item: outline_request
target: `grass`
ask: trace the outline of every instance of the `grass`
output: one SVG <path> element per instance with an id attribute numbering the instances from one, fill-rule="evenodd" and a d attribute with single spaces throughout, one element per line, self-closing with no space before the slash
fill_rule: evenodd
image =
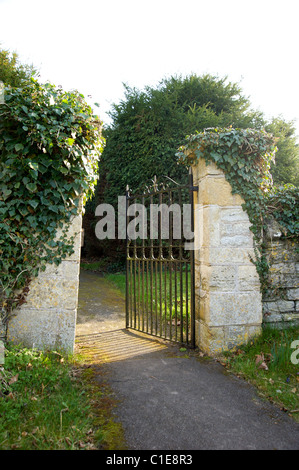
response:
<path id="1" fill-rule="evenodd" d="M 292 347 L 293 341 L 299 340 L 299 326 L 294 326 L 283 330 L 276 328 L 272 328 L 268 326 L 263 328 L 262 335 L 255 340 L 233 352 L 226 352 L 221 359 L 222 364 L 229 370 L 235 374 L 244 378 L 256 387 L 261 395 L 274 403 L 278 404 L 280 408 L 287 412 L 299 423 L 299 364 L 294 363 L 299 356 L 296 350 L 299 346 Z"/>
<path id="2" fill-rule="evenodd" d="M 89 367 L 85 367 L 84 363 L 74 362 L 74 358 L 65 358 L 57 352 L 46 353 L 32 349 L 22 348 L 18 346 L 8 346 L 5 352 L 5 363 L 0 369 L 0 450 L 7 450 L 15 449 L 24 450 L 82 450 L 105 449 L 110 447 L 109 440 L 114 439 L 115 429 L 114 423 L 109 416 L 113 405 L 110 400 L 107 408 L 107 398 L 109 391 L 98 386 L 93 379 L 94 371 Z"/>
<path id="3" fill-rule="evenodd" d="M 144 274 L 142 290 L 142 273 L 139 274 L 137 269 L 136 273 L 135 288 L 137 304 L 141 304 L 142 294 L 143 292 L 143 300 L 145 305 L 150 304 L 152 294 L 153 311 L 156 305 L 160 308 L 160 301 L 162 308 L 162 312 L 166 311 L 167 317 L 169 320 L 170 312 L 170 303 L 171 305 L 171 313 L 172 319 L 175 314 L 175 291 L 176 289 L 177 309 L 178 311 L 182 302 L 183 316 L 186 316 L 186 273 L 184 269 L 182 272 L 182 299 L 180 295 L 180 289 L 181 283 L 179 269 L 175 275 L 174 271 L 170 274 L 169 270 L 163 271 L 161 276 L 160 270 L 153 270 L 152 277 L 152 285 L 153 289 L 151 295 L 150 278 L 150 270 L 146 276 L 146 271 Z M 126 273 L 115 273 L 113 274 L 106 274 L 105 278 L 116 286 L 120 290 L 123 295 L 126 295 Z M 187 273 L 188 291 L 188 303 L 190 299 L 191 285 L 191 277 L 190 272 Z M 133 297 L 133 274 L 130 273 L 129 289 L 131 289 L 131 294 Z"/>
<path id="4" fill-rule="evenodd" d="M 184 265 L 181 271 L 179 266 L 171 271 L 168 266 L 161 271 L 161 265 L 153 263 L 152 271 L 145 262 L 142 270 L 142 263 L 140 262 L 130 267 L 128 287 L 129 291 L 129 307 L 130 317 L 129 324 L 134 327 L 143 331 L 150 331 L 153 333 L 169 339 L 179 338 L 188 343 L 191 339 L 191 319 L 190 315 L 191 311 L 191 274 Z M 105 274 L 106 279 L 115 285 L 125 297 L 126 291 L 126 275 L 123 273 Z M 186 283 L 188 283 L 188 290 L 186 293 Z"/>
<path id="5" fill-rule="evenodd" d="M 125 264 L 123 259 L 112 261 L 108 258 L 104 258 L 98 259 L 81 259 L 80 268 L 84 271 L 89 271 L 101 273 L 117 273 L 115 272 L 125 271 Z"/>
<path id="6" fill-rule="evenodd" d="M 98 261 L 88 262 L 81 262 L 80 264 L 80 268 L 84 271 L 102 272 L 104 265 L 105 267 L 105 262 L 102 260 Z"/>
<path id="7" fill-rule="evenodd" d="M 110 274 L 106 274 L 105 277 L 108 281 L 112 283 L 113 285 L 119 289 L 119 290 L 123 295 L 124 297 L 126 294 L 126 274 L 124 273 L 112 273 Z"/>

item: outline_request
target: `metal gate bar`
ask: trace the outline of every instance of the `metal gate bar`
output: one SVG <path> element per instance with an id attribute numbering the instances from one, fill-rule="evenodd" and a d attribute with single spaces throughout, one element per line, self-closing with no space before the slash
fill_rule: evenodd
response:
<path id="1" fill-rule="evenodd" d="M 126 327 L 161 338 L 195 347 L 194 256 L 194 250 L 186 249 L 185 244 L 186 240 L 183 233 L 183 204 L 189 203 L 191 207 L 190 213 L 191 217 L 190 231 L 194 233 L 193 191 L 197 189 L 193 185 L 192 175 L 190 172 L 188 185 L 177 185 L 173 187 L 165 187 L 165 184 L 159 186 L 155 177 L 153 189 L 147 187 L 147 191 L 133 196 L 128 187 L 126 192 L 127 210 L 127 258 L 126 281 Z M 180 238 L 174 236 L 174 231 L 178 229 L 174 225 L 174 215 L 172 211 L 168 211 L 169 232 L 166 240 L 163 233 L 164 224 L 161 209 L 158 213 L 158 222 L 155 237 L 129 239 L 128 228 L 130 221 L 129 209 L 132 205 L 141 203 L 147 209 L 142 212 L 142 227 L 151 230 L 152 219 L 148 220 L 148 211 L 147 202 L 151 205 L 156 204 L 161 208 L 164 203 L 169 208 L 175 203 L 180 209 Z M 193 240 L 187 240 L 189 244 Z"/>

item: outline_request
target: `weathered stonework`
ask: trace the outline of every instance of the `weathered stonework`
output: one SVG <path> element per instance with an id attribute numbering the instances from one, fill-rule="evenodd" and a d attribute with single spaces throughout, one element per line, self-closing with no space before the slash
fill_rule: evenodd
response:
<path id="1" fill-rule="evenodd" d="M 273 326 L 284 327 L 289 324 L 299 323 L 299 260 L 298 245 L 294 240 L 281 238 L 281 233 L 278 229 L 273 232 L 273 222 L 270 226 L 265 238 L 266 246 L 265 253 L 270 267 L 269 274 L 270 287 L 267 292 L 263 295 L 263 318 L 264 322 Z"/>
<path id="2" fill-rule="evenodd" d="M 45 271 L 39 273 L 38 277 L 32 280 L 29 286 L 30 290 L 24 304 L 14 314 L 8 325 L 8 341 L 18 344 L 21 343 L 25 346 L 40 349 L 57 349 L 72 353 L 74 346 L 78 299 L 81 239 L 82 216 L 80 215 L 74 218 L 68 232 L 69 236 L 75 236 L 74 253 L 65 260 L 58 266 L 48 264 Z"/>
<path id="3" fill-rule="evenodd" d="M 204 160 L 200 159 L 197 165 L 193 167 L 194 185 L 198 186 L 198 191 L 195 195 L 195 244 L 197 249 L 195 253 L 196 323 L 196 341 L 200 348 L 211 355 L 219 353 L 226 349 L 230 349 L 246 342 L 261 331 L 262 317 L 262 307 L 259 277 L 250 257 L 254 257 L 253 238 L 247 213 L 241 208 L 244 201 L 240 196 L 232 193 L 231 186 L 227 181 L 223 172 L 214 164 L 206 165 Z"/>

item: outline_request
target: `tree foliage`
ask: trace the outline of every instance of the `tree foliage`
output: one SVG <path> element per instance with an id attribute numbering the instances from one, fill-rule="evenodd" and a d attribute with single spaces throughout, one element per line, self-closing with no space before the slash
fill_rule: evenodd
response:
<path id="1" fill-rule="evenodd" d="M 33 65 L 23 64 L 20 62 L 18 54 L 15 52 L 11 53 L 9 50 L 0 49 L 0 79 L 5 85 L 9 85 L 13 87 L 19 87 L 24 85 L 29 82 L 31 78 L 37 73 L 37 69 Z"/>
<path id="2" fill-rule="evenodd" d="M 280 117 L 274 119 L 264 127 L 266 130 L 276 136 L 278 139 L 277 145 L 278 149 L 276 154 L 275 163 L 271 165 L 271 171 L 274 181 L 277 186 L 288 184 L 292 184 L 299 187 L 299 145 L 296 139 L 294 123 L 285 121 Z"/>
<path id="3" fill-rule="evenodd" d="M 173 77 L 163 80 L 157 88 L 147 87 L 142 91 L 125 86 L 125 98 L 118 104 L 114 104 L 111 114 L 112 124 L 106 131 L 106 145 L 100 164 L 100 180 L 98 190 L 98 201 L 103 194 L 105 201 L 114 204 L 117 200 L 117 196 L 123 195 L 127 184 L 134 190 L 151 180 L 154 175 L 165 175 L 174 179 L 179 182 L 185 178 L 186 170 L 177 164 L 175 157 L 176 150 L 182 143 L 187 135 L 208 127 L 225 127 L 229 126 L 245 128 L 255 126 L 261 127 L 263 123 L 262 114 L 250 110 L 250 104 L 247 98 L 243 96 L 240 87 L 223 79 L 208 75 L 200 77 L 193 75 L 185 78 Z"/>
<path id="4" fill-rule="evenodd" d="M 269 132 L 280 138 L 277 144 L 276 166 L 272 162 L 274 181 L 278 183 L 296 183 L 298 179 L 298 147 L 292 125 L 276 118 L 270 123 L 266 121 L 262 113 L 251 109 L 250 101 L 243 94 L 239 85 L 228 81 L 226 77 L 222 79 L 211 75 L 196 76 L 192 75 L 187 77 L 172 77 L 162 80 L 157 87 L 147 87 L 142 91 L 125 85 L 125 97 L 119 104 L 114 104 L 111 112 L 112 124 L 106 130 L 107 143 L 101 159 L 99 170 L 100 177 L 95 204 L 104 201 L 113 204 L 117 203 L 117 196 L 123 195 L 127 184 L 134 190 L 151 180 L 155 174 L 168 176 L 179 182 L 185 179 L 186 170 L 177 164 L 175 156 L 178 147 L 184 143 L 186 135 L 202 132 L 206 128 L 252 128 L 260 130 L 264 128 Z M 289 168 L 283 170 L 286 160 Z"/>

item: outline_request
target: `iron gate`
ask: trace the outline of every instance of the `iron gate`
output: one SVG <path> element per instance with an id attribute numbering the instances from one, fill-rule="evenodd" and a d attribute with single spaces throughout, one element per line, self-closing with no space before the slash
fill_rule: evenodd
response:
<path id="1" fill-rule="evenodd" d="M 193 191 L 198 189 L 193 186 L 193 179 L 190 171 L 187 185 L 180 185 L 167 177 L 163 177 L 163 182 L 159 184 L 155 176 L 152 186 L 146 187 L 145 191 L 133 194 L 127 186 L 126 195 L 127 258 L 126 265 L 126 327 L 168 340 L 195 347 L 194 256 L 193 242 L 194 222 L 193 197 Z"/>

